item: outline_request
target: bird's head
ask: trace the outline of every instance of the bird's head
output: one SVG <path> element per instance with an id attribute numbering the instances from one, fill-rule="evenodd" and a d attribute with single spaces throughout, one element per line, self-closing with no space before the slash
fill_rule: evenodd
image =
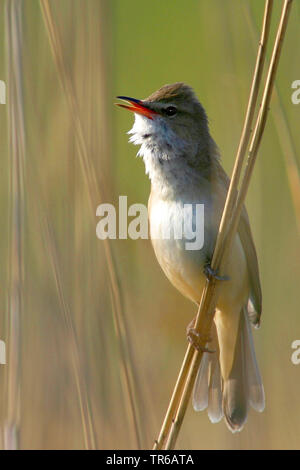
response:
<path id="1" fill-rule="evenodd" d="M 209 133 L 206 113 L 192 89 L 184 83 L 177 83 L 170 85 L 165 85 L 145 99 L 141 100 L 124 96 L 117 96 L 128 104 L 117 104 L 135 114 L 135 122 L 130 132 L 130 142 L 141 146 L 138 155 L 143 156 L 147 172 L 152 180 L 153 173 L 158 171 L 166 173 L 170 171 L 178 173 L 181 167 L 191 166 L 195 167 L 207 160 L 212 140 Z"/>
<path id="2" fill-rule="evenodd" d="M 208 130 L 207 119 L 205 111 L 191 88 L 183 83 L 177 83 L 170 85 L 165 85 L 145 99 L 141 100 L 124 96 L 117 97 L 129 104 L 118 104 L 119 106 L 135 113 L 135 123 L 130 133 L 132 136 L 131 141 L 136 144 L 141 145 L 149 141 L 154 145 L 160 145 L 162 153 L 167 150 L 170 144 L 174 153 L 179 153 L 187 145 L 201 144 L 201 140 L 207 140 Z"/>

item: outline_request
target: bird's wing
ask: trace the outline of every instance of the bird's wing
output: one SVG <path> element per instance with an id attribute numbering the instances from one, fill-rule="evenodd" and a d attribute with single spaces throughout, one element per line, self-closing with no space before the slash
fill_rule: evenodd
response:
<path id="1" fill-rule="evenodd" d="M 251 322 L 257 326 L 259 326 L 262 309 L 262 296 L 259 272 L 258 261 L 255 247 L 251 231 L 248 215 L 245 206 L 243 206 L 239 224 L 238 231 L 246 257 L 250 283 L 251 288 L 250 293 L 250 297 L 251 303 L 248 307 L 248 312 Z"/>
<path id="2" fill-rule="evenodd" d="M 238 227 L 238 232 L 246 258 L 250 284 L 250 302 L 248 306 L 248 310 L 249 318 L 254 325 L 259 326 L 262 308 L 262 295 L 260 281 L 258 262 L 256 251 L 251 231 L 248 215 L 245 206 L 243 206 Z M 229 185 L 229 179 L 218 160 L 216 161 L 214 166 L 219 177 L 228 191 Z"/>

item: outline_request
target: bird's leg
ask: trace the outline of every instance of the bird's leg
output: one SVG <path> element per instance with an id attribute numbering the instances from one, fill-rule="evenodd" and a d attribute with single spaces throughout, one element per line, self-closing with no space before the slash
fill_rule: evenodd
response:
<path id="1" fill-rule="evenodd" d="M 203 271 L 205 275 L 208 280 L 211 280 L 212 278 L 219 281 L 226 281 L 230 279 L 229 276 L 226 275 L 222 276 L 219 275 L 217 270 L 214 270 L 211 266 L 210 260 L 207 260 L 204 266 L 204 270 Z"/>
<path id="2" fill-rule="evenodd" d="M 217 351 L 214 351 L 202 346 L 203 343 L 207 343 L 212 341 L 212 338 L 208 335 L 204 335 L 196 331 L 194 327 L 195 323 L 195 317 L 189 324 L 186 329 L 187 337 L 188 340 L 196 350 L 209 353 L 213 353 Z"/>

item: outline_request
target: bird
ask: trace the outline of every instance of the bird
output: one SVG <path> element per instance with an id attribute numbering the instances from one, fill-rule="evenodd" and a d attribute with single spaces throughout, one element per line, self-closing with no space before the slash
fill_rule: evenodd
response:
<path id="1" fill-rule="evenodd" d="M 226 275 L 222 276 L 212 270 L 210 266 L 219 226 L 230 181 L 221 164 L 220 152 L 210 133 L 207 114 L 192 88 L 181 81 L 163 86 L 145 99 L 138 99 L 125 96 L 117 96 L 122 102 L 117 105 L 134 113 L 135 117 L 133 128 L 128 132 L 130 142 L 140 147 L 137 155 L 143 158 L 146 173 L 151 180 L 151 190 L 148 203 L 148 213 L 151 240 L 157 260 L 166 276 L 179 292 L 198 305 L 208 276 L 215 276 L 221 283 L 211 334 L 211 338 L 207 338 L 206 346 L 212 345 L 211 349 L 205 347 L 195 383 L 193 395 L 193 406 L 196 411 L 207 410 L 210 421 L 215 424 L 223 419 L 232 433 L 242 430 L 251 407 L 260 413 L 265 407 L 264 389 L 255 354 L 251 325 L 258 328 L 260 324 L 262 308 L 262 295 L 257 256 L 246 208 L 243 208 L 227 265 Z M 190 239 L 184 229 L 181 238 L 175 236 L 176 231 L 184 222 L 184 208 L 189 204 L 194 210 L 199 203 L 204 206 L 203 246 L 197 250 L 188 250 L 185 243 Z M 188 339 L 197 347 L 193 321 L 188 328 Z M 192 214 L 192 226 L 196 228 L 195 209 Z"/>

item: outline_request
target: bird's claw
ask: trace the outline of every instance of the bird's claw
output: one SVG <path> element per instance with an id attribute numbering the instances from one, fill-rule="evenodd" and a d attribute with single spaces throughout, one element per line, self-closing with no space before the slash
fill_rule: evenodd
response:
<path id="1" fill-rule="evenodd" d="M 209 335 L 204 335 L 198 332 L 193 328 L 188 328 L 187 334 L 187 338 L 188 340 L 197 351 L 212 353 L 216 352 L 215 350 L 211 350 L 207 348 L 202 346 L 203 343 L 207 343 L 211 341 L 212 339 Z"/>
<path id="2" fill-rule="evenodd" d="M 214 270 L 208 262 L 204 267 L 204 273 L 207 279 L 209 280 L 214 279 L 220 281 L 227 281 L 230 279 L 229 276 L 226 275 L 222 276 L 219 275 L 217 270 Z"/>

